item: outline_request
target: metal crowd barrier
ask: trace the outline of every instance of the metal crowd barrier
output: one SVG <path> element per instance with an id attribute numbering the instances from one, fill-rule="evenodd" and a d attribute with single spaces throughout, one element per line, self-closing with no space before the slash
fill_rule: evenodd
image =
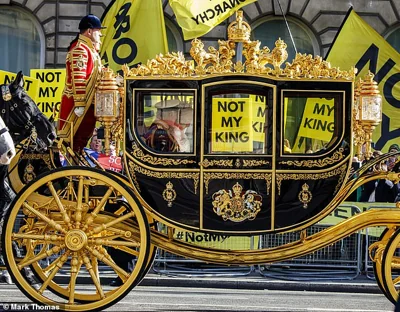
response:
<path id="1" fill-rule="evenodd" d="M 267 277 L 280 279 L 295 280 L 344 279 L 355 279 L 361 272 L 362 265 L 361 240 L 361 234 L 357 232 L 338 242 L 309 254 L 289 260 L 270 264 L 259 265 L 258 269 L 261 275 Z M 329 216 L 320 222 L 306 229 L 307 236 L 317 233 L 332 225 L 335 220 L 339 221 L 360 212 L 360 210 L 356 205 L 343 205 L 340 206 Z M 277 247 L 300 239 L 300 232 L 292 232 L 282 234 L 264 235 L 260 241 L 260 248 L 268 248 Z"/>

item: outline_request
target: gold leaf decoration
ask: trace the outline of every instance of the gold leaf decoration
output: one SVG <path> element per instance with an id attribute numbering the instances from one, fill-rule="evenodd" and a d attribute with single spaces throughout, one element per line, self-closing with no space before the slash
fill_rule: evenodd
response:
<path id="1" fill-rule="evenodd" d="M 337 192 L 337 188 L 341 186 L 343 180 L 347 170 L 347 164 L 345 164 L 340 167 L 333 170 L 321 173 L 303 173 L 297 174 L 299 173 L 285 174 L 287 173 L 281 174 L 276 174 L 276 183 L 278 190 L 278 194 L 280 195 L 281 188 L 281 184 L 283 180 L 319 180 L 326 179 L 331 177 L 340 175 L 340 178 L 337 185 L 335 192 Z"/>
<path id="2" fill-rule="evenodd" d="M 160 179 L 192 179 L 194 182 L 194 192 L 196 195 L 199 182 L 199 177 L 200 177 L 199 173 L 193 172 L 183 172 L 161 171 L 155 171 L 144 168 L 138 165 L 131 161 L 129 161 L 129 170 L 132 175 L 139 173 L 149 177 L 152 177 Z"/>
<path id="3" fill-rule="evenodd" d="M 271 173 L 250 173 L 234 172 L 230 173 L 226 172 L 214 172 L 210 173 L 204 173 L 204 184 L 206 192 L 207 195 L 208 193 L 208 188 L 210 180 L 214 180 L 219 179 L 219 180 L 228 179 L 233 179 L 238 180 L 242 179 L 251 180 L 265 180 L 267 185 L 267 194 L 269 194 L 269 190 L 271 185 L 272 177 Z"/>
<path id="4" fill-rule="evenodd" d="M 207 159 L 204 159 L 203 161 L 199 163 L 199 165 L 204 167 L 205 168 L 212 166 L 227 167 L 232 167 L 233 165 L 233 160 L 225 159 L 221 159 L 219 160 L 215 159 L 211 160 Z"/>
<path id="5" fill-rule="evenodd" d="M 345 157 L 343 153 L 344 149 L 343 148 L 339 148 L 339 150 L 334 152 L 334 153 L 331 157 L 323 158 L 325 159 L 305 160 L 300 161 L 296 160 L 292 161 L 291 160 L 287 161 L 283 161 L 279 163 L 281 164 L 286 164 L 290 166 L 305 167 L 309 168 L 316 167 L 322 167 L 324 166 L 333 164 L 340 161 L 341 160 Z"/>
<path id="6" fill-rule="evenodd" d="M 184 159 L 179 159 L 162 157 L 158 157 L 150 155 L 145 154 L 138 146 L 135 142 L 132 145 L 132 156 L 144 162 L 149 163 L 153 165 L 162 165 L 164 166 L 177 165 L 195 163 L 195 161 L 194 160 Z"/>

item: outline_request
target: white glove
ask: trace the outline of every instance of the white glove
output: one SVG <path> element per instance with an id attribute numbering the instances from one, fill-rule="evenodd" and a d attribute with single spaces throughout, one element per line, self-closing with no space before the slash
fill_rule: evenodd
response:
<path id="1" fill-rule="evenodd" d="M 84 111 L 84 107 L 77 107 L 74 109 L 74 113 L 79 117 L 81 117 L 83 115 Z"/>

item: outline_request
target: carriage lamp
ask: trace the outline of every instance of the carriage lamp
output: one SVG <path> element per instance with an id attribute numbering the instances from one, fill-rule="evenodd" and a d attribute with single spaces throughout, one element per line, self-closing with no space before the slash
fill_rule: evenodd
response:
<path id="1" fill-rule="evenodd" d="M 95 99 L 95 114 L 96 120 L 100 122 L 104 128 L 104 138 L 105 154 L 110 156 L 111 128 L 117 121 L 120 114 L 120 97 L 117 84 L 116 77 L 112 69 L 106 68 L 102 72 L 102 77 L 100 82 L 96 90 Z"/>
<path id="2" fill-rule="evenodd" d="M 369 71 L 368 73 L 362 81 L 359 96 L 359 104 L 358 121 L 362 130 L 364 131 L 365 139 L 364 138 L 365 146 L 365 151 L 364 155 L 367 160 L 372 156 L 371 148 L 372 138 L 372 134 L 375 128 L 379 125 L 382 120 L 382 98 L 379 91 L 377 83 L 373 80 L 374 74 Z"/>
<path id="3" fill-rule="evenodd" d="M 362 146 L 364 143 L 365 137 L 360 122 L 360 92 L 362 84 L 362 80 L 361 78 L 355 83 L 354 94 L 354 100 L 352 116 L 353 120 L 353 134 L 355 150 L 355 155 L 360 161 L 362 157 Z"/>

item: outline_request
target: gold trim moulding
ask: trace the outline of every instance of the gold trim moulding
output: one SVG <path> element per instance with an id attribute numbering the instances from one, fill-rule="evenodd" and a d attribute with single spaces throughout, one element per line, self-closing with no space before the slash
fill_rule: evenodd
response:
<path id="1" fill-rule="evenodd" d="M 210 181 L 215 180 L 227 180 L 225 179 L 234 180 L 265 180 L 266 184 L 266 191 L 268 196 L 271 187 L 272 181 L 272 173 L 254 172 L 203 172 L 203 181 L 206 195 L 208 194 Z"/>
<path id="2" fill-rule="evenodd" d="M 336 194 L 338 192 L 338 188 L 341 187 L 347 172 L 348 167 L 347 162 L 340 167 L 326 172 L 320 173 L 276 173 L 276 183 L 278 190 L 278 195 L 280 195 L 281 189 L 281 184 L 283 180 L 320 180 L 325 179 L 336 176 L 340 175 L 335 191 Z"/>
<path id="3" fill-rule="evenodd" d="M 322 159 L 310 160 L 300 160 L 302 161 L 296 160 L 282 161 L 278 163 L 280 164 L 285 164 L 290 166 L 303 167 L 311 168 L 314 167 L 322 167 L 333 164 L 340 161 L 345 157 L 343 153 L 344 149 L 343 148 L 339 148 L 339 150 L 334 152 L 334 153 L 331 157 L 327 157 Z"/>
<path id="4" fill-rule="evenodd" d="M 50 158 L 50 155 L 46 154 L 22 154 L 20 158 L 22 160 L 43 160 L 49 169 L 53 169 Z"/>
<path id="5" fill-rule="evenodd" d="M 200 178 L 200 172 L 188 172 L 166 171 L 154 171 L 144 168 L 139 165 L 135 164 L 133 161 L 129 161 L 129 170 L 132 176 L 136 177 L 135 173 L 139 173 L 149 177 L 160 179 L 192 179 L 194 183 L 194 192 L 196 195 L 198 187 Z M 136 185 L 139 191 L 140 190 L 139 185 Z"/>
<path id="6" fill-rule="evenodd" d="M 163 157 L 158 157 L 150 155 L 144 153 L 142 149 L 140 149 L 138 145 L 134 142 L 132 145 L 132 156 L 143 162 L 150 163 L 148 164 L 155 165 L 169 166 L 172 165 L 179 165 L 192 164 L 197 162 L 195 160 L 185 159 L 179 159 Z"/>

